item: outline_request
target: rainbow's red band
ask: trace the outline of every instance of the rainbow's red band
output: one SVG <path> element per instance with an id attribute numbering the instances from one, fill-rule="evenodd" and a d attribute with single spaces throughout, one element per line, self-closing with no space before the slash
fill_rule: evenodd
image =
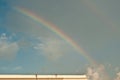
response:
<path id="1" fill-rule="evenodd" d="M 68 43 L 77 51 L 82 55 L 92 64 L 96 65 L 95 59 L 94 61 L 93 58 L 81 47 L 71 38 L 67 35 L 60 29 L 55 25 L 45 20 L 33 12 L 29 11 L 24 8 L 17 8 L 19 7 L 15 8 L 15 10 L 30 18 L 35 21 L 36 21 L 41 24 L 43 25 L 56 34 L 66 41 Z"/>

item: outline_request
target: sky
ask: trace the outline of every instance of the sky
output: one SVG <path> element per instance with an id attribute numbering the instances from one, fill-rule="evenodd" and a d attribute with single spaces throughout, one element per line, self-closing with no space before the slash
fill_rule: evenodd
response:
<path id="1" fill-rule="evenodd" d="M 34 73 L 43 74 L 88 74 L 92 80 L 99 80 L 103 73 L 111 80 L 115 79 L 116 80 L 120 80 L 120 61 L 119 63 L 120 57 L 120 36 L 119 38 L 120 30 L 119 24 L 120 18 L 120 9 L 119 0 L 62 0 L 0 0 L 0 74 L 36 74 Z M 35 20 L 26 14 L 26 15 L 17 9 L 24 9 L 29 12 L 33 13 L 39 17 L 41 17 L 47 22 L 55 25 L 66 35 L 76 43 L 79 47 L 83 49 L 92 61 L 96 62 L 97 66 L 95 66 L 91 62 L 81 50 L 79 51 L 75 49 L 73 45 L 64 38 L 63 38 L 53 30 L 50 30 L 44 23 Z M 102 79 L 103 80 L 106 78 Z"/>

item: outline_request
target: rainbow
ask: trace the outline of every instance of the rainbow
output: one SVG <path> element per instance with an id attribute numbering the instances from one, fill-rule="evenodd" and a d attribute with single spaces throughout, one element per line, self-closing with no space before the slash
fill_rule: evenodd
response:
<path id="1" fill-rule="evenodd" d="M 45 20 L 41 17 L 37 15 L 33 12 L 29 11 L 24 8 L 17 8 L 19 7 L 15 8 L 15 10 L 21 13 L 27 17 L 28 17 L 37 22 L 48 28 L 50 30 L 59 36 L 63 39 L 68 43 L 76 50 L 87 59 L 90 63 L 95 64 L 96 64 L 95 60 L 92 59 L 94 58 L 91 58 L 89 54 L 81 47 L 71 38 L 67 35 L 60 29 L 55 25 Z"/>
<path id="2" fill-rule="evenodd" d="M 100 9 L 97 5 L 98 4 L 96 4 L 90 0 L 82 0 L 82 2 L 85 6 L 89 7 L 87 8 L 89 9 L 97 16 L 98 16 L 99 19 L 104 22 L 106 26 L 109 26 L 112 31 L 116 31 L 116 29 L 118 25 L 116 25 L 116 24 L 108 15 L 107 16 L 105 12 Z"/>

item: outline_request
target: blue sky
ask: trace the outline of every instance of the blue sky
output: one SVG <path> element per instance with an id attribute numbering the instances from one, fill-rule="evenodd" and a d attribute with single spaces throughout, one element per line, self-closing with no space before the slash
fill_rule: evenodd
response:
<path id="1" fill-rule="evenodd" d="M 120 19 L 119 12 L 120 14 L 119 5 L 120 1 L 118 0 L 62 0 L 0 0 L 0 73 L 3 74 L 11 73 L 12 74 L 16 73 L 21 74 L 32 74 L 36 73 L 45 74 L 80 74 L 89 73 L 90 69 L 94 73 L 93 78 L 96 72 L 100 76 L 101 71 L 109 73 L 107 74 L 113 78 L 116 76 L 116 73 L 119 73 L 120 69 L 119 59 L 120 55 L 120 36 L 119 38 L 120 30 L 119 24 Z M 96 61 L 99 63 L 99 66 L 95 68 L 96 69 L 91 68 L 91 63 L 82 55 L 75 50 L 74 50 L 72 46 L 66 42 L 53 32 L 48 29 L 44 28 L 46 27 L 40 23 L 38 23 L 28 17 L 26 17 L 22 14 L 18 12 L 13 9 L 15 7 L 21 7 L 26 9 L 35 13 L 39 16 L 41 16 L 46 20 L 56 25 L 63 31 L 68 35 L 86 51 L 87 51 L 90 56 Z"/>

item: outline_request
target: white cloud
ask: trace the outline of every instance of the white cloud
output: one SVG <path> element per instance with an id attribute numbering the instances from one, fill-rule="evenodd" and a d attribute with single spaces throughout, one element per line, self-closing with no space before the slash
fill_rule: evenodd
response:
<path id="1" fill-rule="evenodd" d="M 19 47 L 17 43 L 18 42 L 9 42 L 9 40 L 5 33 L 3 33 L 0 37 L 0 58 L 9 59 L 13 59 L 14 58 L 16 54 L 19 49 Z"/>
<path id="2" fill-rule="evenodd" d="M 38 50 L 39 52 L 43 53 L 43 55 L 50 59 L 54 60 L 58 59 L 65 54 L 70 52 L 72 50 L 64 40 L 61 40 L 57 38 L 53 37 L 49 38 L 42 40 L 42 43 L 38 43 L 35 47 L 34 45 L 34 49 Z"/>
<path id="3" fill-rule="evenodd" d="M 88 67 L 87 72 L 88 78 L 91 80 L 109 80 L 109 78 L 107 74 L 105 73 L 105 69 L 104 65 L 100 65 L 96 67 Z"/>
<path id="4" fill-rule="evenodd" d="M 118 76 L 113 80 L 120 80 L 120 72 L 119 71 L 116 75 Z"/>
<path id="5" fill-rule="evenodd" d="M 88 66 L 87 73 L 87 74 L 89 77 L 92 76 L 93 73 L 93 69 L 89 67 Z"/>

